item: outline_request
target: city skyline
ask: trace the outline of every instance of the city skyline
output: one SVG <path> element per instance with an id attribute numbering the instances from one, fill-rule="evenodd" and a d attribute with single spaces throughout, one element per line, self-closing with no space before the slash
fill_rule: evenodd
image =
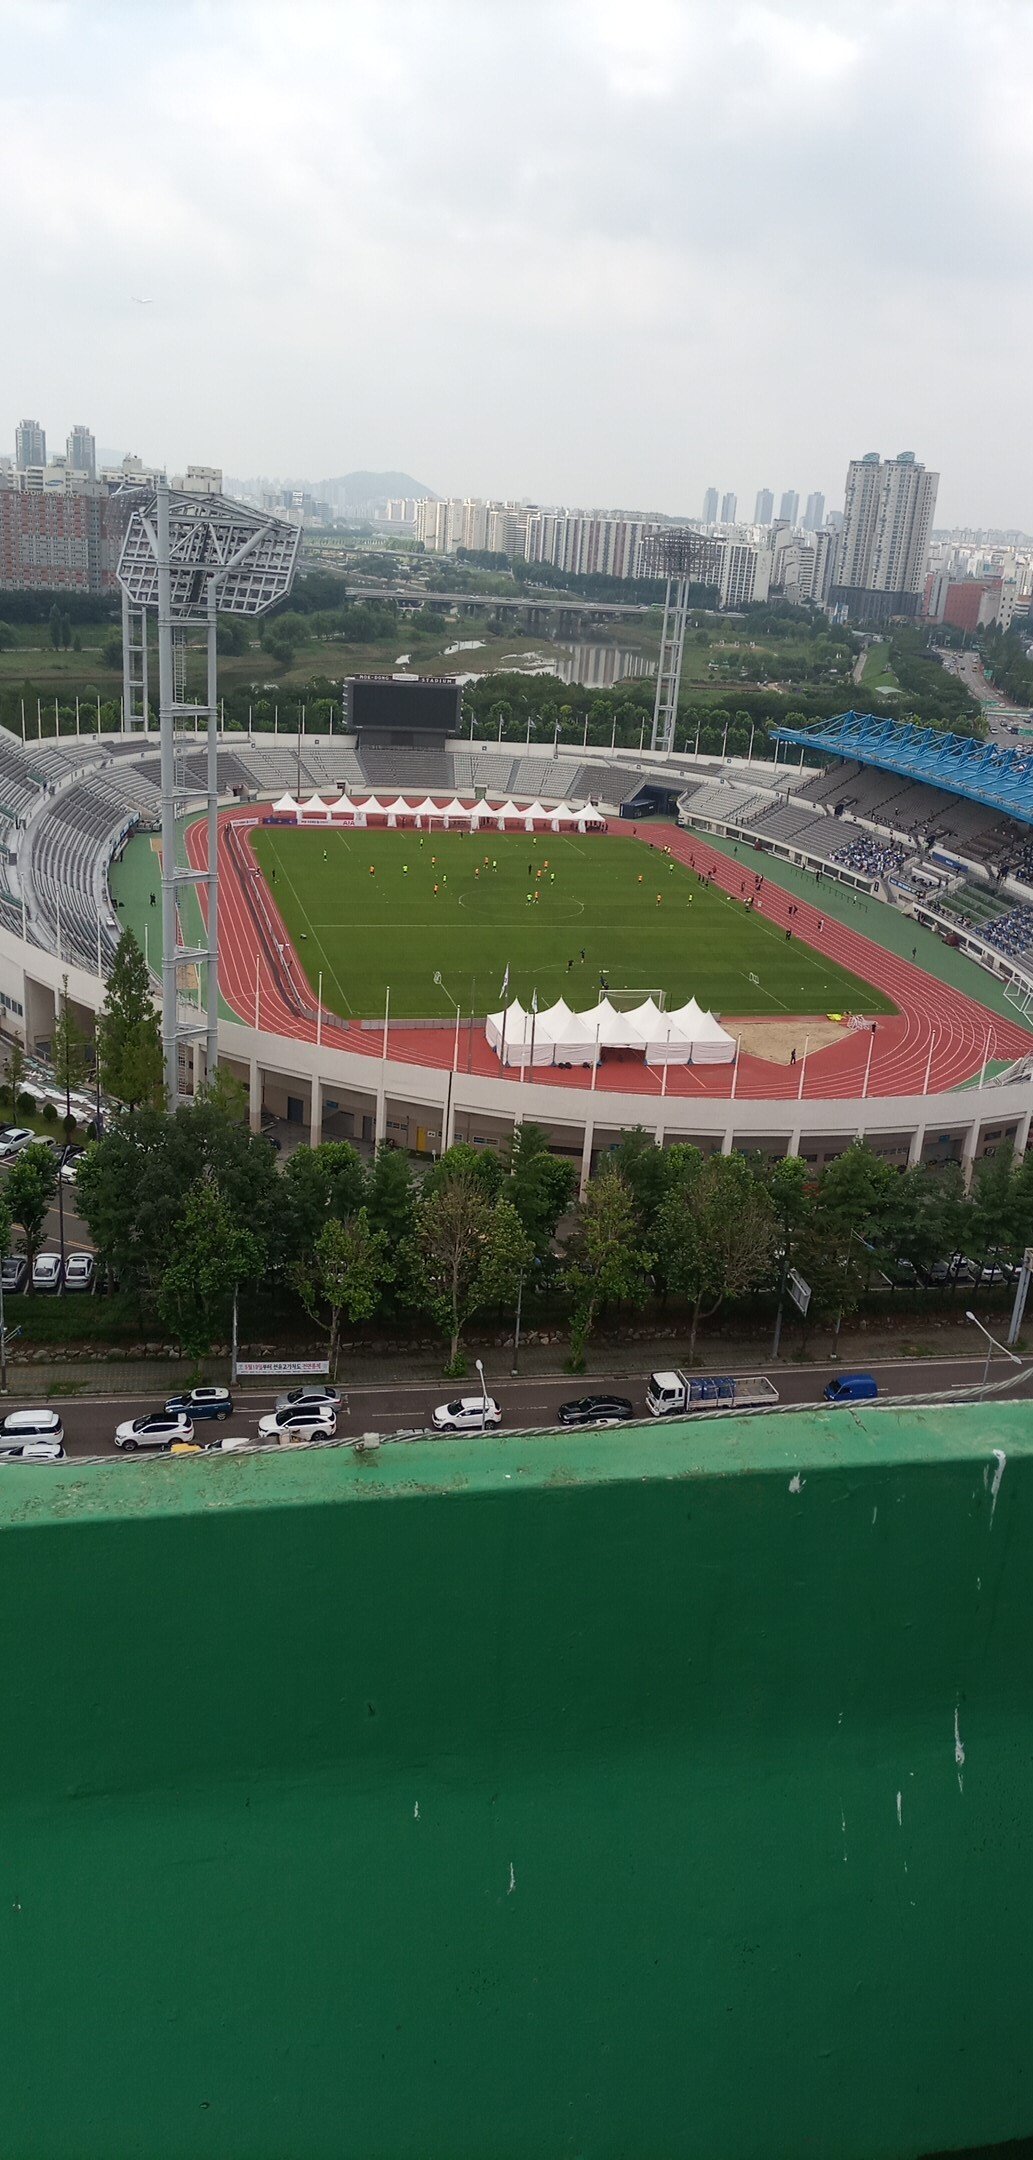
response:
<path id="1" fill-rule="evenodd" d="M 1033 448 L 1014 426 L 1015 360 L 1033 327 L 1028 257 L 1033 178 L 1026 125 L 1033 61 L 1013 0 L 975 0 L 962 12 L 876 0 L 734 0 L 726 10 L 673 0 L 531 0 L 518 12 L 444 0 L 431 12 L 403 0 L 379 12 L 298 0 L 287 39 L 272 0 L 160 7 L 103 0 L 82 11 L 55 4 L 2 10 L 7 80 L 0 162 L 6 209 L 0 263 L 18 300 L 17 332 L 0 357 L 0 396 L 13 413 L 89 414 L 96 438 L 180 469 L 190 458 L 239 471 L 314 473 L 397 465 L 446 493 L 637 505 L 688 515 L 716 470 L 743 505 L 781 468 L 835 504 L 856 446 L 915 442 L 945 481 L 940 513 L 947 524 L 1026 527 L 1033 521 Z M 82 113 L 147 113 L 147 158 L 82 159 Z M 876 111 L 882 153 L 873 169 L 869 144 Z"/>

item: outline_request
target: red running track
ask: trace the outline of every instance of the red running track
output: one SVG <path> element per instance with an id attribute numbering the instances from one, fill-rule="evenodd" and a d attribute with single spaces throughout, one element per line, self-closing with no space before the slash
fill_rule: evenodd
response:
<path id="1" fill-rule="evenodd" d="M 1011 1060 L 1033 1054 L 1033 1034 L 888 951 L 854 929 L 764 879 L 761 897 L 764 919 L 783 929 L 790 926 L 789 907 L 795 905 L 792 934 L 884 992 L 898 1008 L 897 1014 L 877 1017 L 867 1092 L 872 1096 L 921 1095 L 929 1070 L 928 1091 L 945 1092 L 978 1075 L 985 1060 Z M 259 1026 L 268 1033 L 314 1042 L 316 1023 L 296 1014 L 282 996 L 249 911 L 242 875 L 222 838 L 230 821 L 254 826 L 255 810 L 241 805 L 221 812 L 219 911 L 220 989 L 225 1002 L 249 1025 L 254 1020 L 257 956 Z M 858 1098 L 862 1093 L 871 1033 L 844 1028 L 841 1040 L 808 1056 L 804 1078 L 805 1098 Z M 652 824 L 637 836 L 713 879 L 715 886 L 737 898 L 745 874 L 748 890 L 755 871 L 709 847 L 699 835 L 669 824 Z M 417 1030 L 400 1022 L 390 1028 L 389 1057 L 411 1065 L 448 1069 L 453 1058 L 454 1026 Z M 744 1053 L 739 1060 L 735 1094 L 741 1099 L 791 1099 L 799 1094 L 802 1068 L 778 1065 Z M 633 1057 L 608 1057 L 597 1070 L 597 1091 L 660 1095 L 663 1075 Z M 731 1066 L 670 1066 L 665 1093 L 671 1097 L 728 1097 L 732 1084 Z M 459 1071 L 520 1082 L 519 1068 L 503 1070 L 487 1045 L 482 1024 L 460 1030 Z M 379 1059 L 383 1031 L 342 1022 L 324 1013 L 321 1038 L 327 1045 Z M 586 1090 L 591 1078 L 586 1068 L 535 1068 L 534 1083 Z M 202 819 L 186 832 L 188 859 L 195 870 L 207 866 L 207 828 Z M 294 948 L 268 887 L 265 907 L 279 925 L 285 946 Z M 245 830 L 240 836 L 254 876 L 260 877 Z M 736 1019 L 722 1014 L 723 1024 L 734 1034 Z"/>

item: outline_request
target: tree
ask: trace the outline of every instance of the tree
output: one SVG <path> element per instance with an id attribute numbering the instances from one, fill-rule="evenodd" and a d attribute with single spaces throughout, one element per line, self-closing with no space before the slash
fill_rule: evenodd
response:
<path id="1" fill-rule="evenodd" d="M 7 1177 L 6 1199 L 11 1218 L 22 1230 L 22 1248 L 28 1262 L 28 1287 L 31 1292 L 33 1264 L 42 1244 L 47 1213 L 55 1197 L 58 1174 L 57 1160 L 51 1147 L 33 1142 L 15 1158 Z"/>
<path id="2" fill-rule="evenodd" d="M 669 1287 L 688 1298 L 692 1311 L 688 1358 L 694 1358 L 699 1321 L 713 1316 L 727 1298 L 739 1296 L 771 1278 L 777 1239 L 777 1224 L 773 1202 L 742 1154 L 715 1154 L 701 1160 L 697 1170 L 673 1190 L 658 1217 L 657 1238 Z"/>
<path id="3" fill-rule="evenodd" d="M 120 940 L 108 981 L 105 1001 L 97 1020 L 97 1048 L 102 1082 L 107 1092 L 130 1108 L 142 1105 L 158 1106 L 163 1100 L 164 1080 L 159 1018 L 152 999 L 149 976 L 143 953 L 131 930 L 125 930 Z"/>
<path id="4" fill-rule="evenodd" d="M 571 1204 L 577 1180 L 576 1167 L 571 1161 L 551 1153 L 546 1132 L 534 1123 L 522 1122 L 514 1127 L 512 1137 L 503 1153 L 503 1168 L 509 1174 L 505 1190 L 539 1258 L 550 1250 L 561 1217 Z"/>
<path id="5" fill-rule="evenodd" d="M 72 1088 L 78 1084 L 85 1071 L 85 1038 L 75 1022 L 68 994 L 68 977 L 65 973 L 52 1040 L 52 1058 L 57 1084 L 64 1089 L 66 1101 L 66 1135 L 71 1129 L 73 1123 L 70 1098 Z"/>
<path id="6" fill-rule="evenodd" d="M 104 665 L 111 669 L 120 669 L 122 665 L 122 642 L 120 633 L 111 633 L 103 642 L 101 648 L 101 658 Z"/>
<path id="7" fill-rule="evenodd" d="M 409 1157 L 403 1150 L 382 1143 L 377 1153 L 367 1179 L 365 1204 L 372 1228 L 384 1232 L 395 1281 L 399 1273 L 399 1256 L 402 1248 L 412 1238 L 415 1216 L 415 1191 Z"/>
<path id="8" fill-rule="evenodd" d="M 10 624 L 5 621 L 0 621 L 0 653 L 14 648 L 17 642 L 16 632 Z"/>
<path id="9" fill-rule="evenodd" d="M 295 1258 L 306 1259 L 313 1251 L 327 1218 L 345 1221 L 361 1207 L 365 1198 L 366 1175 L 362 1160 L 349 1142 L 325 1142 L 315 1148 L 298 1148 L 290 1155 L 283 1173 L 283 1203 L 286 1220 L 286 1248 Z"/>
<path id="10" fill-rule="evenodd" d="M 310 1259 L 298 1265 L 295 1280 L 305 1310 L 329 1335 L 330 1377 L 336 1379 L 342 1314 L 346 1312 L 353 1325 L 373 1318 L 379 1307 L 382 1288 L 392 1275 L 386 1233 L 372 1229 L 366 1209 L 361 1207 L 349 1223 L 331 1215 L 323 1224 Z M 326 1322 L 321 1319 L 319 1307 L 325 1303 L 330 1315 Z"/>
<path id="11" fill-rule="evenodd" d="M 198 1358 L 209 1352 L 217 1335 L 225 1329 L 233 1290 L 246 1280 L 258 1278 L 263 1262 L 263 1247 L 250 1231 L 239 1226 L 215 1179 L 207 1176 L 189 1188 L 157 1294 L 160 1316 L 175 1334 L 186 1354 Z"/>
<path id="12" fill-rule="evenodd" d="M 467 1171 L 450 1176 L 421 1197 L 414 1234 L 406 1251 L 411 1299 L 429 1311 L 450 1339 L 449 1369 L 458 1368 L 460 1336 L 465 1325 L 476 1309 L 514 1297 L 521 1277 L 532 1264 L 533 1247 L 512 1204 L 504 1198 L 493 1204 L 474 1175 Z"/>
<path id="13" fill-rule="evenodd" d="M 563 1281 L 572 1301 L 571 1366 L 582 1367 L 586 1347 L 601 1307 L 613 1303 L 643 1304 L 649 1292 L 648 1274 L 653 1255 L 640 1245 L 632 1189 L 618 1170 L 608 1167 L 591 1181 L 580 1207 L 577 1225 L 569 1246 Z"/>
<path id="14" fill-rule="evenodd" d="M 62 622 L 60 612 L 55 602 L 50 611 L 49 622 L 49 635 L 52 648 L 56 651 L 60 649 L 62 642 Z"/>
<path id="15" fill-rule="evenodd" d="M 7 1051 L 5 1091 L 9 1097 L 12 1113 L 16 1110 L 18 1098 L 24 1086 L 25 1064 L 24 1047 L 19 1039 L 15 1038 L 11 1043 Z"/>
<path id="16" fill-rule="evenodd" d="M 443 1154 L 424 1179 L 423 1193 L 434 1193 L 453 1180 L 471 1180 L 492 1200 L 499 1194 L 503 1181 L 503 1168 L 499 1157 L 492 1149 L 480 1149 L 464 1142 L 456 1143 Z"/>

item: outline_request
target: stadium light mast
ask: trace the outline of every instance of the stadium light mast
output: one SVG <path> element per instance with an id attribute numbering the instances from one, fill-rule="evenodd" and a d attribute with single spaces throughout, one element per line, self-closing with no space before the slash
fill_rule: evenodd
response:
<path id="1" fill-rule="evenodd" d="M 642 574 L 666 579 L 665 607 L 654 706 L 650 749 L 665 752 L 673 751 L 689 602 L 690 585 L 720 583 L 721 542 L 693 529 L 668 529 L 654 533 L 643 543 Z"/>
<path id="2" fill-rule="evenodd" d="M 171 1108 L 180 1099 L 180 1049 L 204 1040 L 209 1080 L 218 1063 L 218 741 L 217 620 L 220 612 L 254 619 L 287 594 L 293 581 L 301 535 L 299 524 L 270 516 L 218 494 L 171 489 L 163 477 L 154 492 L 138 497 L 128 519 L 118 566 L 125 625 L 131 622 L 145 652 L 148 610 L 157 614 L 162 857 L 162 1036 L 166 1091 Z M 176 866 L 177 816 L 188 801 L 202 795 L 207 803 L 208 867 L 202 872 Z M 208 920 L 199 943 L 187 945 L 181 941 L 178 901 L 182 887 L 207 888 Z M 186 743 L 176 732 L 182 722 L 194 730 L 206 722 L 207 752 L 205 786 L 190 785 L 181 758 Z M 189 631 L 204 632 L 206 673 L 204 701 L 190 701 L 186 694 L 186 642 Z M 180 1008 L 180 972 L 188 965 L 207 970 L 206 1013 L 199 1021 L 197 1004 Z"/>

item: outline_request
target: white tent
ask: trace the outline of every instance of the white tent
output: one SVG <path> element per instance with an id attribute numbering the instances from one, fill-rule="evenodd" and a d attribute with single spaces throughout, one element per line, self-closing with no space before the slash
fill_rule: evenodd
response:
<path id="1" fill-rule="evenodd" d="M 702 1011 L 695 999 L 691 999 L 682 1007 L 665 1016 L 682 1041 L 691 1048 L 691 1061 L 695 1063 L 731 1063 L 735 1055 L 735 1039 L 720 1026 L 710 1011 Z"/>
<path id="2" fill-rule="evenodd" d="M 345 793 L 338 799 L 329 805 L 331 813 L 335 815 L 353 815 L 356 807 L 354 803 Z"/>
<path id="3" fill-rule="evenodd" d="M 413 814 L 413 806 L 400 796 L 393 801 L 383 806 L 384 812 L 390 817 L 409 816 Z"/>
<path id="4" fill-rule="evenodd" d="M 535 1064 L 542 1062 L 538 1054 L 539 1039 L 543 1037 L 552 1046 L 553 1056 L 549 1062 L 590 1065 L 596 1062 L 595 1031 L 588 1025 L 586 1016 L 574 1013 L 564 999 L 560 998 L 554 1005 L 538 1013 L 535 1037 Z"/>
<path id="5" fill-rule="evenodd" d="M 300 805 L 301 814 L 305 816 L 321 815 L 327 816 L 329 805 L 315 792 L 311 797 Z"/>
<path id="6" fill-rule="evenodd" d="M 355 804 L 356 812 L 365 817 L 383 815 L 385 811 L 385 806 L 378 798 L 372 796 L 360 804 Z"/>
<path id="7" fill-rule="evenodd" d="M 296 799 L 287 792 L 271 805 L 273 812 L 278 813 L 292 813 L 297 815 L 299 811 L 299 805 Z"/>
<path id="8" fill-rule="evenodd" d="M 460 817 L 466 817 L 470 815 L 470 806 L 464 804 L 455 796 L 451 801 L 446 804 L 437 814 L 447 818 Z"/>
<path id="9" fill-rule="evenodd" d="M 562 999 L 533 1015 L 516 1000 L 486 1020 L 486 1037 L 490 1047 L 509 1065 L 595 1064 L 606 1049 L 641 1051 L 647 1063 L 731 1063 L 735 1054 L 735 1041 L 708 1012 L 703 1012 L 694 999 L 673 1013 L 665 1013 L 651 996 L 633 1009 L 620 1010 L 605 996 L 586 1012 L 576 1013 Z"/>
<path id="10" fill-rule="evenodd" d="M 419 817 L 437 817 L 444 814 L 428 795 L 423 801 L 416 805 L 413 814 Z"/>

